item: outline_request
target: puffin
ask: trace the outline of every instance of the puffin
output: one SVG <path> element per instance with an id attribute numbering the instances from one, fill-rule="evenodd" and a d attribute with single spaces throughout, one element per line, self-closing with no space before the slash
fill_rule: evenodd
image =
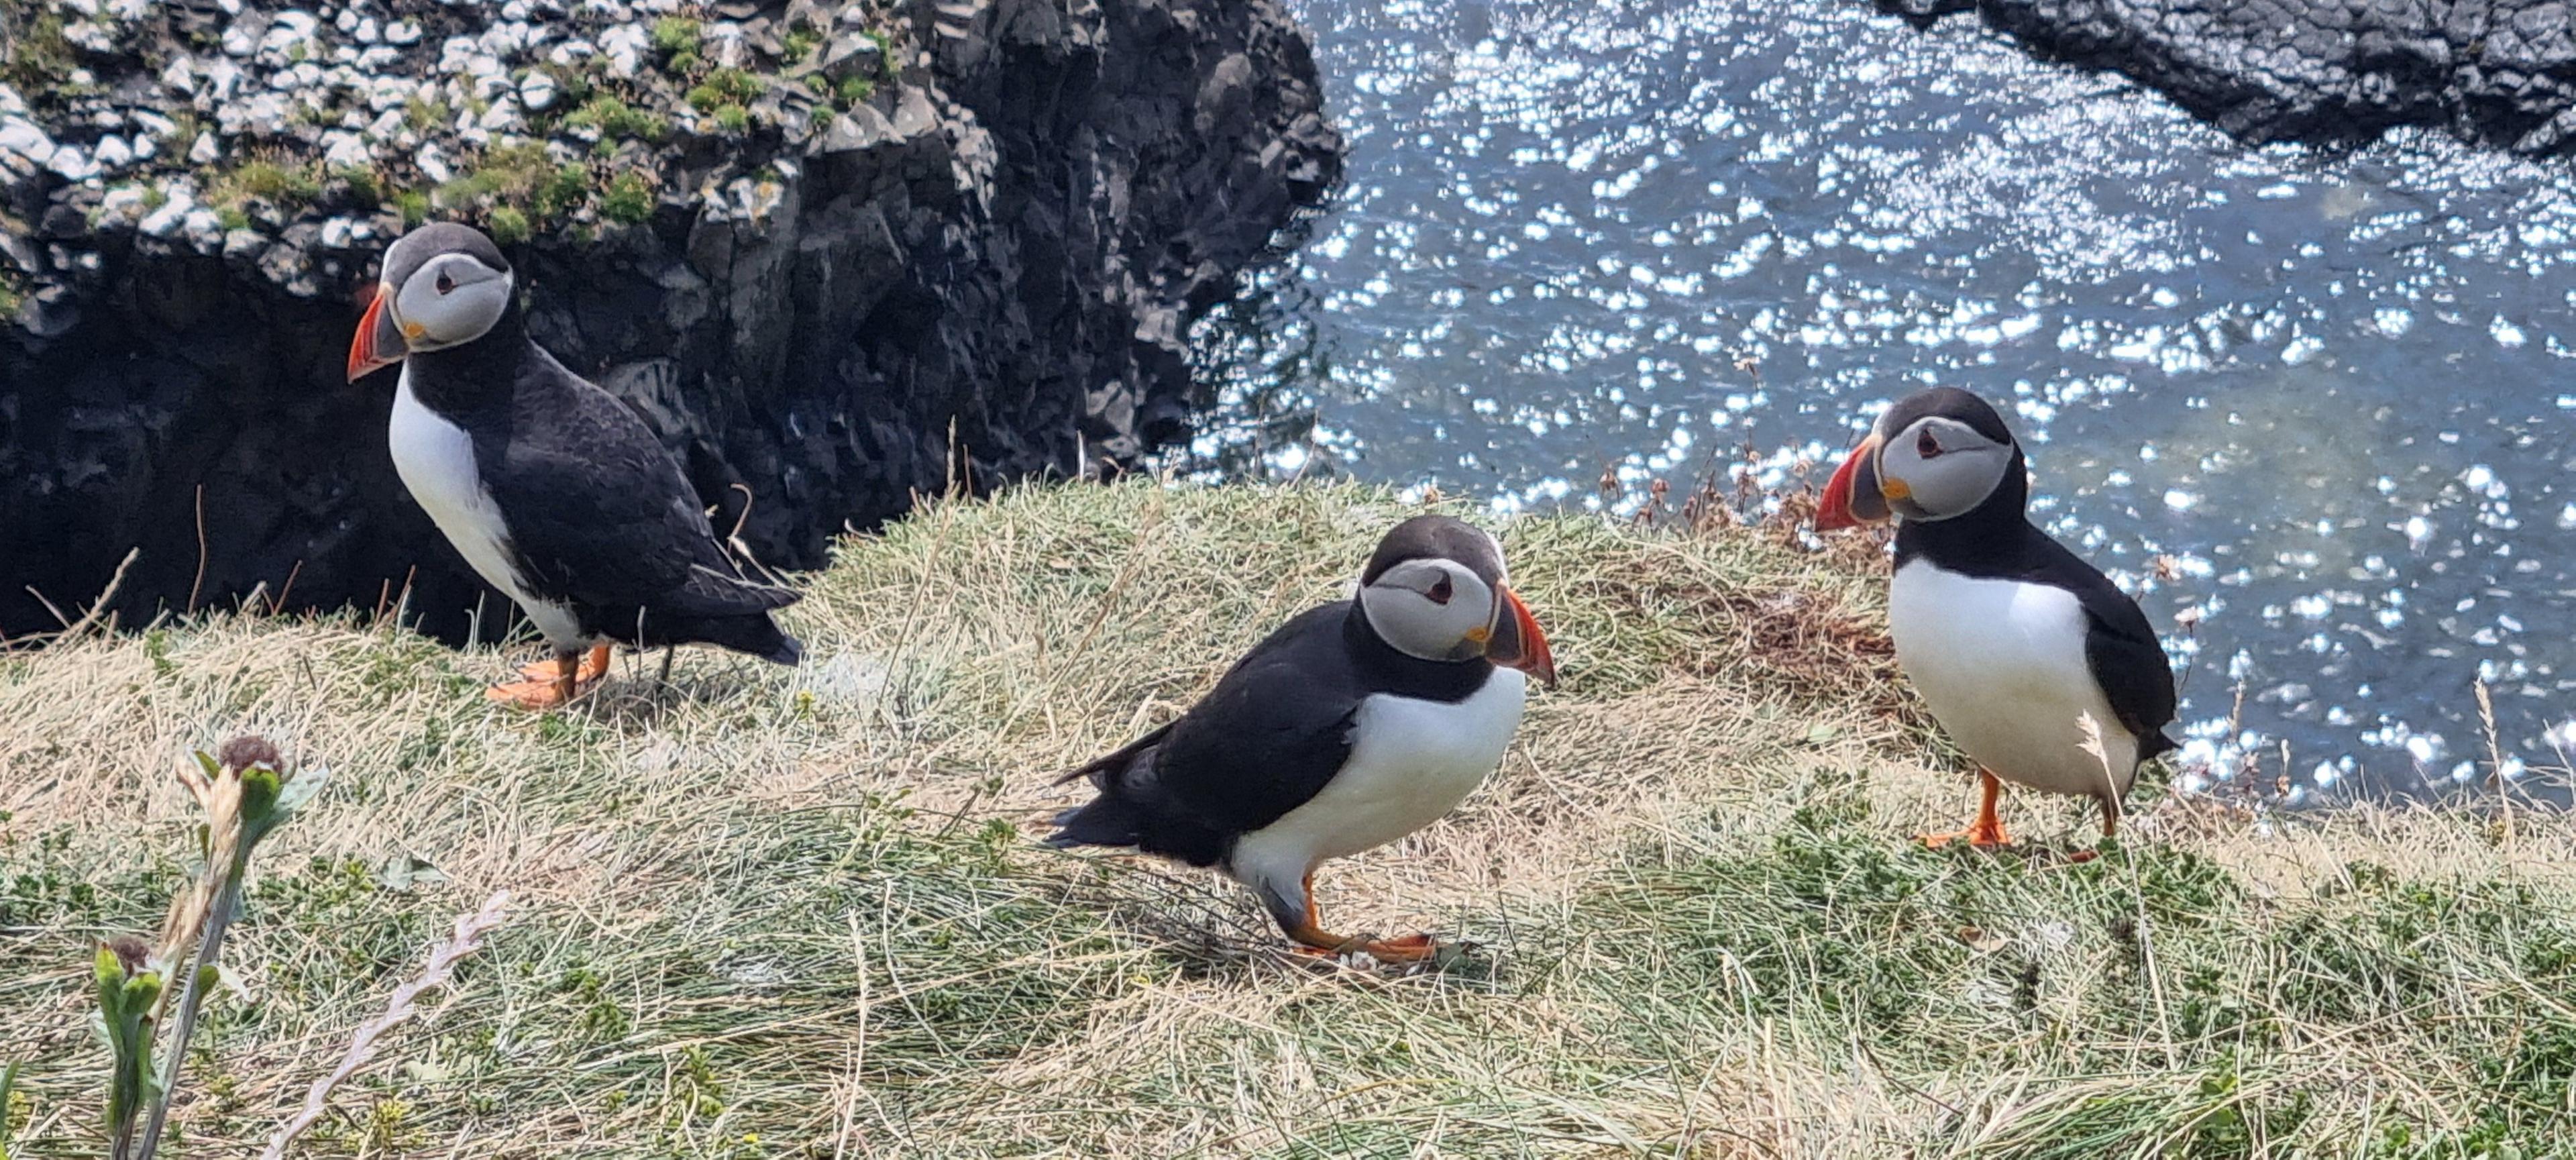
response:
<path id="1" fill-rule="evenodd" d="M 1923 836 L 1935 848 L 1956 840 L 1988 849 L 2011 841 L 1996 811 L 2002 783 L 2098 801 L 2103 837 L 2115 836 L 2123 799 L 2142 764 L 2178 747 L 2162 730 L 2176 718 L 2177 698 L 2170 662 L 2140 606 L 2104 575 L 2033 525 L 2027 517 L 2028 483 L 2025 453 L 1997 410 L 1970 391 L 1943 387 L 1916 392 L 1889 407 L 1831 476 L 1814 524 L 1820 533 L 1893 518 L 1897 523 L 1888 617 L 1899 665 L 1941 727 L 1980 768 L 1981 805 L 1965 832 Z"/>
<path id="2" fill-rule="evenodd" d="M 1379 962 L 1414 962 L 1436 953 L 1435 941 L 1422 933 L 1390 940 L 1336 935 L 1320 926 L 1311 880 L 1318 864 L 1394 842 L 1447 814 L 1498 766 L 1521 720 L 1529 678 L 1555 683 L 1553 655 L 1541 629 L 1510 585 L 1499 545 L 1490 534 L 1449 516 L 1421 514 L 1387 531 L 1365 566 L 1352 597 L 1312 608 L 1286 622 L 1235 662 L 1208 694 L 1174 720 L 1059 778 L 1057 785 L 1088 779 L 1097 796 L 1057 816 L 1050 846 L 1127 848 L 1200 867 L 1215 867 L 1250 890 L 1287 936 L 1309 954 L 1365 953 Z"/>
<path id="3" fill-rule="evenodd" d="M 798 600 L 794 590 L 746 578 L 719 540 L 679 465 L 629 405 L 567 369 L 526 334 L 511 265 L 487 235 L 461 223 L 429 223 L 392 243 L 350 349 L 346 370 L 351 383 L 398 361 L 402 366 L 388 425 L 391 456 L 405 487 L 480 576 L 515 601 L 551 647 L 552 659 L 521 670 L 527 680 L 494 686 L 491 699 L 529 709 L 562 705 L 606 673 L 612 643 L 637 648 L 707 643 L 789 666 L 800 661 L 802 645 L 778 627 L 771 613 Z"/>

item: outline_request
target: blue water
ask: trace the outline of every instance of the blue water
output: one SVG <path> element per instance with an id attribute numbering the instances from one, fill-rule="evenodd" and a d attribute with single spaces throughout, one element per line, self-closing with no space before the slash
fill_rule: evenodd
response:
<path id="1" fill-rule="evenodd" d="M 2535 788 L 2564 778 L 2576 723 L 2576 168 L 2494 156 L 2429 133 L 2406 133 L 2358 151 L 2242 146 L 2121 79 L 2042 64 L 1966 19 L 1923 33 L 1860 4 L 1794 0 L 1302 1 L 1352 168 L 1336 205 L 1249 301 L 1200 336 L 1231 400 L 1193 453 L 1230 471 L 1276 475 L 1324 470 L 1487 497 L 1495 509 L 1636 504 L 1647 482 L 1746 469 L 1775 487 L 1835 457 L 1886 400 L 1928 383 L 1963 385 L 2009 406 L 2035 469 L 2035 518 L 2137 592 L 2182 662 L 2188 784 L 2288 780 L 2293 802 L 2363 793 L 2481 792 L 2494 770 L 2473 687 L 2490 686 L 2504 775 Z M 1601 497 L 1605 469 L 1627 495 Z"/>

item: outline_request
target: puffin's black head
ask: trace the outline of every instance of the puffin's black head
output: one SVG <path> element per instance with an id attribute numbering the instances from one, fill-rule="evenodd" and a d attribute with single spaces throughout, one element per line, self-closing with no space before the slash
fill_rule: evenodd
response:
<path id="1" fill-rule="evenodd" d="M 353 341 L 348 366 L 350 382 L 412 354 L 450 348 L 472 342 L 487 333 L 514 307 L 514 275 L 497 246 L 481 232 L 463 224 L 441 222 L 422 225 L 399 239 L 385 252 L 378 284 Z"/>
<path id="2" fill-rule="evenodd" d="M 1555 677 L 1549 644 L 1525 606 L 1510 589 L 1498 543 L 1490 535 L 1457 519 L 1425 514 L 1401 522 L 1382 539 L 1362 575 L 1358 596 L 1361 613 L 1377 636 L 1397 650 L 1422 659 L 1463 662 L 1477 659 L 1521 670 L 1553 684 Z"/>
<path id="3" fill-rule="evenodd" d="M 1984 505 L 2010 476 L 2023 470 L 2020 449 L 2000 414 L 1980 397 L 1961 389 L 1940 386 L 1908 396 L 1888 409 L 1833 475 L 1822 498 L 1815 525 L 1820 532 L 1898 516 L 1911 521 L 1939 521 L 1963 515 Z"/>

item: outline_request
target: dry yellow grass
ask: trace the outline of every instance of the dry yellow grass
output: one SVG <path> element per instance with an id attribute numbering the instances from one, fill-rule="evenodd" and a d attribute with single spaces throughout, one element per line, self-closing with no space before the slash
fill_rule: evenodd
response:
<path id="1" fill-rule="evenodd" d="M 478 693 L 515 658 L 343 622 L 221 617 L 0 660 L 0 1060 L 27 1058 L 25 1155 L 93 1156 L 104 1056 L 84 1030 L 86 939 L 149 926 L 184 873 L 190 814 L 170 775 L 187 750 L 248 730 L 336 771 L 330 792 L 269 841 L 230 958 L 248 993 L 217 1000 L 177 1115 L 185 1156 L 247 1154 L 458 915 L 503 888 L 519 901 L 435 1019 L 404 1029 L 299 1154 L 319 1156 L 2012 1155 L 2565 1155 L 2576 1143 L 2576 828 L 2560 816 L 2361 810 L 2279 821 L 2139 795 L 2128 842 L 2093 864 L 1915 850 L 1905 835 L 1956 821 L 1969 799 L 1901 695 L 1876 625 L 1881 582 L 1864 556 L 1814 557 L 1751 527 L 1686 536 L 1553 516 L 1502 525 L 1517 584 L 1555 641 L 1566 683 L 1536 699 L 1506 766 L 1450 820 L 1318 879 L 1328 921 L 1348 929 L 1434 929 L 1478 944 L 1449 972 L 1395 977 L 1295 960 L 1237 890 L 1192 871 L 1034 846 L 1042 819 L 1078 798 L 1051 775 L 1176 713 L 1258 634 L 1301 607 L 1337 596 L 1399 504 L 1356 488 L 1174 490 L 1135 485 L 1018 491 L 990 503 L 944 503 L 849 546 L 789 617 L 810 653 L 797 672 L 691 653 L 665 690 L 637 663 L 577 712 L 538 718 L 492 709 Z M 2024 836 L 2090 839 L 2073 809 L 2017 803 Z"/>

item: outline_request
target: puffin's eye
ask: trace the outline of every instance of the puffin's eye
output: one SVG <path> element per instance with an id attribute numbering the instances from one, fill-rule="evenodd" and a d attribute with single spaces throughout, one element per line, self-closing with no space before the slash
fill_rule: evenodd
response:
<path id="1" fill-rule="evenodd" d="M 1444 575 L 1425 591 L 1425 596 L 1436 604 L 1445 605 L 1452 599 L 1453 593 L 1452 581 L 1448 576 Z"/>
<path id="2" fill-rule="evenodd" d="M 446 272 L 441 272 L 436 279 L 435 288 L 439 294 L 444 295 L 451 293 L 456 286 L 451 277 Z"/>
<path id="3" fill-rule="evenodd" d="M 1927 460 L 1934 458 L 1944 453 L 1943 449 L 1939 444 L 1930 429 L 1926 428 L 1919 432 L 1916 444 L 1916 451 L 1919 458 Z"/>

